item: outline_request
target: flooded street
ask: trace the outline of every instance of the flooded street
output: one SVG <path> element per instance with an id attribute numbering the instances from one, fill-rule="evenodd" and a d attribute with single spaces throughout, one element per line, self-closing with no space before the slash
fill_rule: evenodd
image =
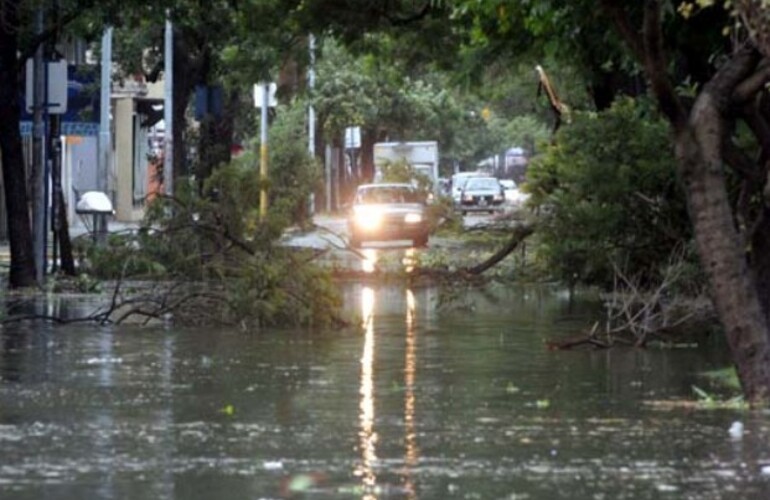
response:
<path id="1" fill-rule="evenodd" d="M 545 287 L 511 287 L 471 293 L 447 309 L 438 309 L 439 289 L 352 285 L 344 289 L 345 304 L 364 326 L 340 331 L 287 331 L 243 332 L 238 330 L 105 328 L 83 325 L 23 327 L 15 324 L 0 330 L 0 499 L 236 498 L 579 499 L 757 499 L 770 497 L 770 418 L 765 414 L 734 410 L 704 410 L 676 403 L 695 399 L 692 386 L 709 387 L 698 374 L 727 366 L 724 348 L 648 350 L 619 349 L 595 352 L 556 352 L 545 349 L 544 340 L 573 335 L 586 328 L 598 312 L 593 297 L 580 297 L 571 304 L 562 290 Z M 736 419 L 744 424 L 743 439 L 732 439 L 727 430 Z"/>

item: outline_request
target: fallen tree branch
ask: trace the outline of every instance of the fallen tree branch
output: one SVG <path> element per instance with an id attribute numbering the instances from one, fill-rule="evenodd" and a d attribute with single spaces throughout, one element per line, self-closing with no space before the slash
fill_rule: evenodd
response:
<path id="1" fill-rule="evenodd" d="M 665 272 L 659 284 L 647 290 L 643 290 L 639 285 L 640 279 L 626 275 L 618 266 L 614 266 L 615 274 L 615 284 L 605 304 L 604 328 L 600 335 L 598 331 L 598 321 L 589 333 L 565 339 L 545 342 L 549 349 L 570 349 L 587 345 L 597 348 L 606 348 L 618 344 L 644 348 L 653 339 L 664 341 L 671 341 L 682 327 L 692 322 L 704 319 L 708 312 L 696 300 L 679 300 L 673 290 L 681 278 L 685 263 L 684 247 L 673 251 Z"/>
<path id="2" fill-rule="evenodd" d="M 534 233 L 535 229 L 534 224 L 523 224 L 515 227 L 508 243 L 485 261 L 475 266 L 463 270 L 471 275 L 477 275 L 482 273 L 494 266 L 501 261 L 511 253 L 529 236 Z"/>

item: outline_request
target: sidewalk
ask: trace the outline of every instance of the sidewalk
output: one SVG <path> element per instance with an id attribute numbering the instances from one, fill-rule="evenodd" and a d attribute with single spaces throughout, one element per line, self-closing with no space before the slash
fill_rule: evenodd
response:
<path id="1" fill-rule="evenodd" d="M 138 227 L 138 222 L 129 223 L 117 221 L 108 221 L 108 233 L 124 231 L 128 229 L 134 229 Z M 10 245 L 8 241 L 2 241 L 0 244 L 0 267 L 7 267 L 10 263 Z M 90 232 L 81 221 L 77 221 L 77 224 L 70 226 L 69 229 L 70 238 L 73 239 L 80 237 Z M 50 232 L 47 237 L 48 251 L 49 259 L 52 255 L 52 235 Z"/>

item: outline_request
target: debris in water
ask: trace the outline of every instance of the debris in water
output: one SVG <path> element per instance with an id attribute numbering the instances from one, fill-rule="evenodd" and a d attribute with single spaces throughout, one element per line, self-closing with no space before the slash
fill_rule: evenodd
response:
<path id="1" fill-rule="evenodd" d="M 728 431 L 730 437 L 734 440 L 740 440 L 743 436 L 744 428 L 743 424 L 739 421 L 734 421 L 730 427 Z"/>
<path id="2" fill-rule="evenodd" d="M 283 468 L 283 463 L 280 461 L 267 461 L 263 462 L 263 468 L 266 470 L 282 470 Z"/>

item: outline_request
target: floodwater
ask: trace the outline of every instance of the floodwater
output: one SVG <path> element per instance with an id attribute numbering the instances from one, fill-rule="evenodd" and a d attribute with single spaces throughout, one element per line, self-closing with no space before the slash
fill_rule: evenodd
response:
<path id="1" fill-rule="evenodd" d="M 517 287 L 470 293 L 441 310 L 435 307 L 441 297 L 438 288 L 371 287 L 358 284 L 345 286 L 346 306 L 361 318 L 362 327 L 338 331 L 289 331 L 245 332 L 237 330 L 69 326 L 7 326 L 0 331 L 0 499 L 151 499 L 174 498 L 233 499 L 307 498 L 376 499 L 757 499 L 770 497 L 770 419 L 767 414 L 730 409 L 708 410 L 693 408 L 693 385 L 708 388 L 699 373 L 726 366 L 725 354 L 716 344 L 698 349 L 620 349 L 598 352 L 555 352 L 546 350 L 543 340 L 573 335 L 593 323 L 597 304 L 580 294 L 571 303 L 563 291 L 546 287 Z M 735 420 L 744 424 L 743 438 L 731 438 L 727 430 Z"/>

